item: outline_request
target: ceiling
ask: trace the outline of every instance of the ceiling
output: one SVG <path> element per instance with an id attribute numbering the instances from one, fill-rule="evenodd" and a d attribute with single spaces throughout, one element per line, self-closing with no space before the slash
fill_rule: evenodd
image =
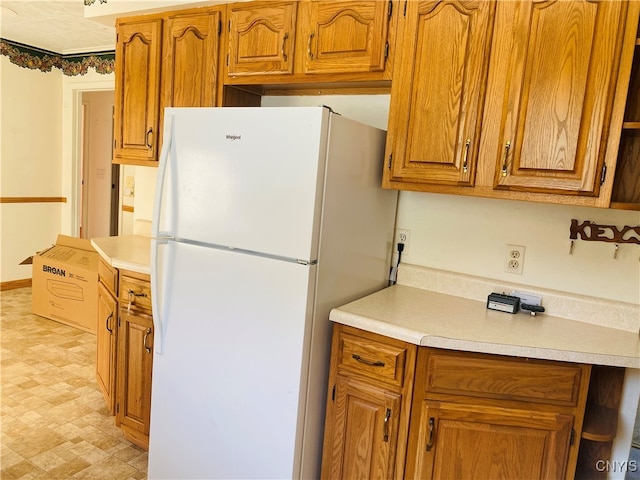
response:
<path id="1" fill-rule="evenodd" d="M 84 7 L 83 0 L 51 0 L 47 1 L 13 0 L 0 0 L 0 37 L 26 45 L 64 55 L 82 53 L 110 51 L 115 50 L 115 28 L 84 17 Z"/>

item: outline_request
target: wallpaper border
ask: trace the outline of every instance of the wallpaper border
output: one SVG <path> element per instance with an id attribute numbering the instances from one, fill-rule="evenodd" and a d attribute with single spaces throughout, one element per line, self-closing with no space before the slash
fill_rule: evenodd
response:
<path id="1" fill-rule="evenodd" d="M 114 72 L 115 52 L 111 51 L 107 52 L 85 53 L 80 54 L 62 55 L 45 50 L 35 48 L 5 39 L 0 38 L 0 55 L 7 56 L 12 63 L 20 67 L 48 72 L 55 68 L 60 69 L 64 75 L 70 76 L 85 75 L 90 67 L 100 74 L 109 74 Z"/>

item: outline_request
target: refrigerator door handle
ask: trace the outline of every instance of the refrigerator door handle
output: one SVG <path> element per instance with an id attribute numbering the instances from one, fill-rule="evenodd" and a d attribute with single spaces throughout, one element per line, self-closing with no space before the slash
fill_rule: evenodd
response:
<path id="1" fill-rule="evenodd" d="M 156 189 L 154 200 L 154 204 L 152 222 L 152 238 L 158 238 L 169 237 L 172 235 L 167 231 L 160 231 L 160 223 L 162 203 L 165 192 L 166 173 L 169 167 L 170 157 L 171 152 L 175 158 L 175 149 L 173 143 L 174 132 L 173 115 L 166 115 L 165 122 L 164 139 L 158 166 Z"/>
<path id="2" fill-rule="evenodd" d="M 159 249 L 161 245 L 166 245 L 171 234 L 166 231 L 160 231 L 161 206 L 163 198 L 166 174 L 170 157 L 169 153 L 174 151 L 173 142 L 174 131 L 173 116 L 167 114 L 165 121 L 164 140 L 158 167 L 157 189 L 155 194 L 152 224 L 151 257 L 150 261 L 151 277 L 151 299 L 155 334 L 154 349 L 157 354 L 161 355 L 163 351 L 164 337 L 163 327 L 165 307 L 164 296 L 166 269 L 160 272 L 158 267 L 159 259 Z M 161 273 L 164 278 L 159 278 Z"/>
<path id="3" fill-rule="evenodd" d="M 152 316 L 154 327 L 154 347 L 155 353 L 162 355 L 163 351 L 164 337 L 163 324 L 165 308 L 164 295 L 166 280 L 166 268 L 161 273 L 158 268 L 158 251 L 161 245 L 165 245 L 169 242 L 165 239 L 151 238 L 151 249 L 152 255 L 150 267 L 151 269 L 151 290 Z M 158 274 L 162 273 L 162 279 Z"/>

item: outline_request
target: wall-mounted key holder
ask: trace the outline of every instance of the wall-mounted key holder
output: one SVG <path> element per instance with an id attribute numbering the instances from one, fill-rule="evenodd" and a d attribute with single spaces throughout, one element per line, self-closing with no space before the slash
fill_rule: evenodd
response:
<path id="1" fill-rule="evenodd" d="M 572 219 L 570 229 L 570 239 L 571 241 L 569 253 L 572 254 L 575 240 L 579 239 L 583 241 L 595 241 L 611 243 L 615 244 L 613 259 L 617 258 L 620 243 L 621 244 L 636 244 L 640 245 L 640 226 L 625 226 L 620 228 L 613 225 L 600 225 L 587 220 L 580 223 L 577 219 Z"/>

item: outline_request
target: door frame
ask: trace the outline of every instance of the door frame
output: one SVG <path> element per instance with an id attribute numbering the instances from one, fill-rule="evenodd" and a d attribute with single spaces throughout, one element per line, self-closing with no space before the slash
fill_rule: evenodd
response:
<path id="1" fill-rule="evenodd" d="M 90 72 L 82 77 L 63 77 L 62 137 L 62 192 L 67 201 L 63 206 L 60 232 L 72 236 L 79 237 L 80 231 L 80 217 L 82 201 L 81 193 L 82 153 L 82 93 L 96 91 L 113 91 L 115 86 L 115 77 L 113 73 L 106 75 Z M 121 198 L 118 202 L 118 223 L 121 224 Z"/>

